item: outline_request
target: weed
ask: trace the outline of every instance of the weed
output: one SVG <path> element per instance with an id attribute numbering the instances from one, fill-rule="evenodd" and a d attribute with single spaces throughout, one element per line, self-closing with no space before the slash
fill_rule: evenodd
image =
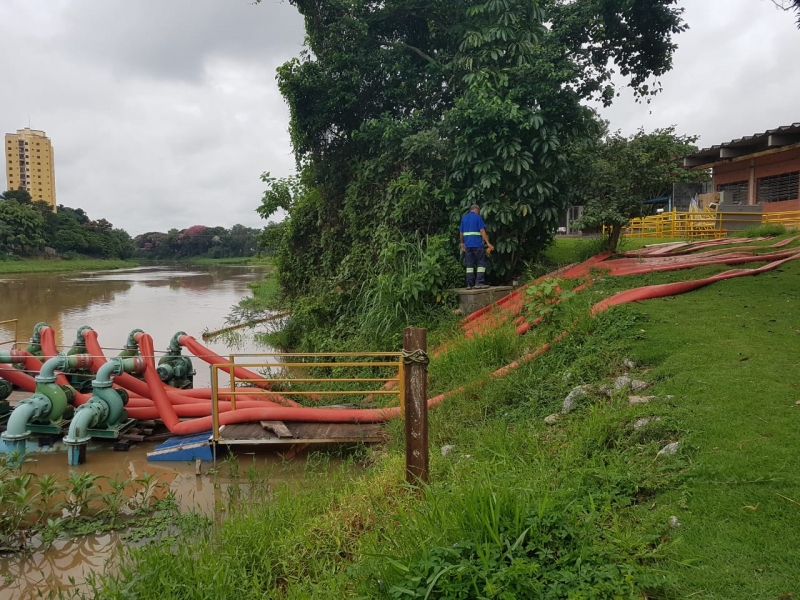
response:
<path id="1" fill-rule="evenodd" d="M 758 237 L 778 236 L 787 234 L 788 232 L 787 228 L 783 225 L 777 224 L 767 224 L 750 227 L 747 228 L 744 233 L 745 237 L 753 238 Z"/>

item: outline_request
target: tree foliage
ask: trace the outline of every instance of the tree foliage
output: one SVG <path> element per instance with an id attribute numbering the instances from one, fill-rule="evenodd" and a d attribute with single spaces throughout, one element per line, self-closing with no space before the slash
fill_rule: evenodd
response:
<path id="1" fill-rule="evenodd" d="M 21 204 L 32 204 L 32 197 L 28 191 L 24 188 L 19 188 L 15 190 L 8 190 L 0 194 L 0 200 L 13 200 Z"/>
<path id="2" fill-rule="evenodd" d="M 131 237 L 122 229 L 117 229 L 104 218 L 93 222 L 83 210 L 59 205 L 56 213 L 48 202 L 32 201 L 25 189 L 11 191 L 7 191 L 0 195 L 0 250 L 17 254 L 32 255 L 39 253 L 46 247 L 55 249 L 63 254 L 72 253 L 101 258 L 129 258 L 134 251 Z"/>
<path id="3" fill-rule="evenodd" d="M 671 195 L 673 183 L 702 181 L 708 178 L 705 173 L 688 171 L 682 167 L 682 157 L 697 150 L 695 145 L 696 137 L 675 134 L 675 126 L 646 133 L 642 128 L 634 136 L 624 137 L 618 132 L 604 137 L 597 145 L 585 147 L 579 156 L 582 172 L 580 179 L 573 180 L 578 183 L 575 202 L 584 205 L 584 214 L 575 226 L 583 228 L 599 228 L 606 225 L 609 229 L 608 236 L 609 248 L 615 251 L 622 228 L 633 218 L 643 216 L 644 200 Z"/>
<path id="4" fill-rule="evenodd" d="M 229 258 L 253 256 L 256 252 L 258 245 L 260 230 L 238 224 L 230 228 L 195 225 L 183 230 L 171 229 L 167 232 L 148 232 L 135 237 L 133 241 L 138 256 L 142 258 L 164 260 L 169 260 L 198 257 L 215 258 Z"/>
<path id="5" fill-rule="evenodd" d="M 509 279 L 550 240 L 560 212 L 566 207 L 565 188 L 570 171 L 565 150 L 572 142 L 592 135 L 597 121 L 583 102 L 593 98 L 609 104 L 616 92 L 610 78 L 617 69 L 641 98 L 658 91 L 650 78 L 668 71 L 675 46 L 671 37 L 685 28 L 673 0 L 634 2 L 620 0 L 394 0 L 384 2 L 292 0 L 305 18 L 307 36 L 305 52 L 278 69 L 278 83 L 291 111 L 290 132 L 300 176 L 290 181 L 264 180 L 269 184 L 260 212 L 265 218 L 282 209 L 289 215 L 278 256 L 281 285 L 290 297 L 306 297 L 330 289 L 343 290 L 329 315 L 339 320 L 341 309 L 375 278 L 374 267 L 389 244 L 417 243 L 422 248 L 446 248 L 457 257 L 457 222 L 471 203 L 478 202 L 496 251 L 489 266 L 496 279 Z M 444 278 L 419 294 L 419 302 L 429 302 L 461 276 L 453 260 Z"/>
<path id="6" fill-rule="evenodd" d="M 44 220 L 41 214 L 28 204 L 21 204 L 15 200 L 0 201 L 0 251 L 7 252 L 16 252 L 22 254 L 32 254 L 45 243 L 44 234 Z"/>

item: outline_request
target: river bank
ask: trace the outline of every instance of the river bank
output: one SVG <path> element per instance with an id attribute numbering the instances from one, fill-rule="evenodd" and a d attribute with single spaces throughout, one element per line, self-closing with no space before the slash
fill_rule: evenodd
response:
<path id="1" fill-rule="evenodd" d="M 0 274 L 48 273 L 79 271 L 89 271 L 112 270 L 137 267 L 139 262 L 131 260 L 107 259 L 77 259 L 69 260 L 57 258 L 46 259 L 0 260 Z"/>
<path id="2" fill-rule="evenodd" d="M 172 261 L 150 261 L 138 259 L 125 260 L 115 259 L 65 259 L 61 258 L 0 260 L 0 274 L 48 273 L 111 270 L 131 268 L 143 265 L 168 265 L 172 264 L 183 265 L 212 266 L 256 266 L 268 271 L 272 269 L 272 264 L 270 258 L 245 257 L 241 258 L 195 258 Z"/>
<path id="3" fill-rule="evenodd" d="M 463 339 L 448 325 L 429 332 L 430 348 L 447 341 L 450 351 L 432 359 L 429 369 L 431 394 L 461 385 L 465 388 L 431 412 L 431 484 L 419 497 L 403 484 L 402 424 L 389 422 L 387 444 L 357 456 L 368 468 L 355 475 L 345 470 L 333 484 L 309 485 L 301 492 L 272 487 L 268 496 L 232 504 L 229 518 L 194 538 L 132 550 L 122 558 L 119 573 L 95 580 L 90 597 L 121 598 L 132 592 L 138 598 L 433 598 L 591 597 L 602 598 L 760 598 L 799 593 L 794 576 L 800 567 L 800 552 L 792 541 L 800 488 L 796 471 L 800 452 L 793 440 L 794 383 L 786 377 L 800 348 L 796 327 L 798 262 L 792 262 L 771 274 L 722 282 L 689 294 L 614 308 L 593 320 L 585 315 L 591 304 L 620 290 L 642 285 L 691 279 L 723 270 L 724 266 L 606 279 L 565 302 L 551 323 L 519 338 L 509 324 L 475 339 Z M 576 323 L 568 337 L 503 379 L 486 380 L 487 374 L 549 340 L 570 323 Z M 650 383 L 648 402 L 629 402 L 626 392 L 607 396 L 597 389 L 625 373 Z M 579 385 L 591 385 L 570 412 L 545 423 L 545 416 L 562 413 L 564 398 Z M 677 441 L 676 453 L 661 451 Z"/>

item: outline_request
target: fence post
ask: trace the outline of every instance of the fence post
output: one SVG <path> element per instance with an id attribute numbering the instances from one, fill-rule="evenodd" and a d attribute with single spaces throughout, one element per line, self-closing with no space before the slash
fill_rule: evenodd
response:
<path id="1" fill-rule="evenodd" d="M 427 375 L 428 358 L 427 353 L 426 329 L 412 327 L 404 328 L 403 342 L 404 382 L 404 405 L 406 460 L 406 478 L 409 483 L 416 486 L 422 483 L 428 483 L 429 451 L 428 444 Z"/>

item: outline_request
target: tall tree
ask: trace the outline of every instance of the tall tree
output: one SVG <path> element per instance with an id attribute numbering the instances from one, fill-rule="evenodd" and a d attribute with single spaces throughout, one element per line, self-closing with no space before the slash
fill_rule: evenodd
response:
<path id="1" fill-rule="evenodd" d="M 30 204 L 32 200 L 32 197 L 28 191 L 24 188 L 19 188 L 15 190 L 8 190 L 0 194 L 0 199 L 8 201 L 12 200 L 16 201 L 21 204 Z"/>
<path id="2" fill-rule="evenodd" d="M 41 214 L 28 204 L 21 204 L 13 199 L 9 201 L 0 202 L 0 251 L 13 251 L 23 253 L 31 253 L 45 244 L 44 231 L 45 222 Z"/>
<path id="3" fill-rule="evenodd" d="M 332 319 L 341 313 L 340 306 L 376 278 L 376 265 L 391 265 L 379 257 L 394 244 L 420 244 L 419 268 L 438 260 L 443 246 L 457 257 L 457 221 L 473 202 L 479 203 L 496 251 L 489 266 L 496 279 L 510 279 L 550 238 L 565 204 L 565 181 L 569 174 L 565 147 L 594 133 L 597 120 L 583 102 L 594 98 L 609 104 L 615 95 L 612 73 L 620 71 L 636 94 L 644 98 L 660 88 L 650 80 L 669 70 L 675 45 L 671 37 L 685 28 L 674 0 L 539 0 L 389 0 L 385 2 L 292 0 L 306 20 L 306 51 L 278 69 L 279 86 L 291 110 L 290 132 L 300 175 L 296 186 L 270 181 L 260 213 L 266 218 L 282 207 L 289 213 L 277 258 L 281 284 L 290 296 L 303 296 L 322 289 L 342 289 L 329 310 Z M 432 284 L 412 299 L 421 302 L 435 299 L 442 285 L 454 284 L 459 268 L 454 260 L 446 265 L 447 276 L 424 278 Z"/>
<path id="4" fill-rule="evenodd" d="M 673 127 L 658 129 L 649 134 L 642 130 L 630 137 L 624 137 L 618 132 L 607 136 L 595 146 L 588 146 L 580 155 L 582 174 L 575 189 L 573 202 L 584 205 L 584 214 L 575 226 L 585 228 L 598 228 L 604 226 L 608 227 L 608 248 L 615 252 L 622 229 L 632 218 L 643 216 L 644 200 L 671 194 L 673 183 L 700 181 L 707 179 L 706 173 L 688 171 L 682 167 L 682 157 L 698 149 L 694 145 L 696 136 L 677 135 Z"/>

